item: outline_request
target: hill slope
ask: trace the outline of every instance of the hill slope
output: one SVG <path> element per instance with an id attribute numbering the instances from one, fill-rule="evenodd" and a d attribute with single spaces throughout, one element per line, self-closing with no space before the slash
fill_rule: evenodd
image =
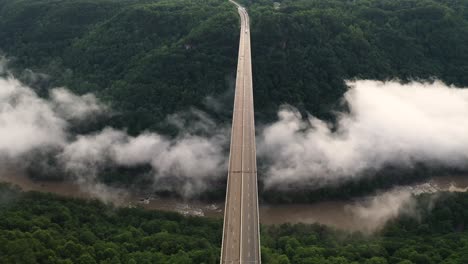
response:
<path id="1" fill-rule="evenodd" d="M 113 126 L 128 127 L 133 134 L 141 130 L 165 128 L 161 123 L 167 115 L 194 106 L 209 111 L 219 120 L 230 119 L 229 108 L 220 114 L 212 110 L 203 100 L 208 96 L 218 96 L 225 93 L 233 83 L 238 45 L 238 18 L 235 8 L 226 1 L 216 0 L 192 1 L 187 0 L 167 1 L 148 1 L 82 0 L 66 1 L 0 0 L 0 49 L 14 57 L 16 67 L 29 67 L 51 75 L 48 84 L 68 86 L 81 93 L 91 91 L 110 102 L 121 114 L 113 118 Z M 330 119 L 345 89 L 343 79 L 358 78 L 384 79 L 399 78 L 404 80 L 423 78 L 439 78 L 451 84 L 468 86 L 468 23 L 467 4 L 463 2 L 439 0 L 409 1 L 347 1 L 343 0 L 283 1 L 275 3 L 266 0 L 247 3 L 252 17 L 253 68 L 257 114 L 260 122 L 274 119 L 279 104 L 288 103 L 322 118 Z"/>

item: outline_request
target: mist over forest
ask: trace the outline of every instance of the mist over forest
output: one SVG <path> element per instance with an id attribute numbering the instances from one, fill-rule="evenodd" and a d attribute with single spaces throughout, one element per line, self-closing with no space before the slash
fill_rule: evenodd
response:
<path id="1" fill-rule="evenodd" d="M 280 201 L 285 199 L 270 196 L 269 189 L 287 189 L 299 185 L 312 192 L 296 199 L 313 200 L 320 196 L 315 189 L 323 187 L 335 189 L 326 193 L 339 193 L 348 188 L 353 195 L 372 192 L 376 188 L 387 188 L 399 182 L 409 182 L 447 171 L 464 171 L 467 154 L 463 147 L 466 133 L 466 91 L 462 87 L 468 85 L 465 72 L 468 29 L 463 3 L 439 1 L 284 1 L 277 5 L 267 1 L 246 2 L 252 17 L 254 92 L 258 126 L 260 176 L 265 188 L 265 200 Z M 63 120 L 55 136 L 47 131 L 53 140 L 49 145 L 68 144 L 72 151 L 42 155 L 54 165 L 66 159 L 74 165 L 62 166 L 71 174 L 86 175 L 84 182 L 99 180 L 120 185 L 148 183 L 187 196 L 202 193 L 210 186 L 221 189 L 226 161 L 237 48 L 237 14 L 229 3 L 219 1 L 185 2 L 108 1 L 92 2 L 0 1 L 1 48 L 6 58 L 2 59 L 2 71 L 12 75 L 9 80 L 17 79 L 40 98 L 55 100 L 60 92 L 73 96 L 90 96 L 107 109 L 103 116 L 98 108 L 82 110 L 92 112 L 94 122 L 79 122 L 80 109 L 52 108 Z M 352 186 L 355 179 L 372 182 L 367 190 Z M 450 142 L 437 135 L 450 135 L 456 142 Z M 383 109 L 370 114 L 365 107 Z M 132 150 L 139 155 L 118 156 Z M 166 182 L 168 176 L 177 176 L 178 180 Z M 85 148 L 97 146 L 93 155 Z M 422 94 L 434 100 L 416 99 Z M 190 157 L 182 156 L 182 149 L 188 150 Z M 67 112 L 79 117 L 63 117 Z M 179 162 L 182 157 L 194 162 Z M 224 197 L 215 191 L 211 196 Z M 37 151 L 32 141 L 30 150 Z M 375 175 L 384 179 L 374 181 Z"/>
<path id="2" fill-rule="evenodd" d="M 114 202 L 130 191 L 141 190 L 185 200 L 219 201 L 224 199 L 229 155 L 229 144 L 239 39 L 239 16 L 231 2 L 216 0 L 96 0 L 0 0 L 0 167 L 18 170 L 39 182 L 70 181 L 99 201 L 83 201 L 32 192 L 22 192 L 9 185 L 0 185 L 0 262 L 13 263 L 219 263 L 221 221 L 117 207 L 103 203 Z M 387 264 L 468 263 L 465 227 L 468 223 L 467 197 L 465 193 L 418 194 L 405 188 L 437 176 L 468 174 L 468 2 L 445 0 L 249 0 L 244 0 L 251 19 L 252 57 L 260 201 L 269 204 L 309 203 L 318 201 L 349 200 L 354 203 L 346 209 L 367 224 L 363 233 L 338 231 L 319 225 L 284 225 L 262 228 L 262 258 L 265 263 L 346 263 Z"/>

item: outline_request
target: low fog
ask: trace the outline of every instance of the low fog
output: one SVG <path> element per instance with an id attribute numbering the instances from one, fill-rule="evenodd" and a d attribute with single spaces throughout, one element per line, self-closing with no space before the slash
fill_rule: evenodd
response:
<path id="1" fill-rule="evenodd" d="M 422 211 L 432 210 L 434 204 L 440 197 L 439 192 L 466 192 L 468 187 L 459 187 L 453 181 L 449 184 L 443 184 L 433 181 L 423 183 L 410 186 L 400 186 L 389 190 L 376 193 L 375 195 L 357 199 L 350 204 L 345 206 L 345 210 L 350 220 L 355 225 L 351 228 L 357 230 L 370 234 L 385 227 L 387 222 L 395 219 L 401 215 L 418 219 L 420 219 Z M 422 194 L 431 194 L 429 202 L 425 203 L 417 200 L 417 196 Z"/>
<path id="2" fill-rule="evenodd" d="M 115 190 L 98 183 L 97 176 L 104 168 L 115 167 L 131 167 L 143 165 L 149 166 L 155 183 L 154 189 L 173 190 L 184 196 L 190 196 L 204 191 L 208 181 L 220 175 L 224 175 L 226 170 L 226 159 L 223 147 L 226 143 L 227 136 L 224 130 L 219 128 L 202 113 L 194 110 L 187 114 L 198 121 L 194 123 L 184 122 L 184 116 L 173 115 L 168 118 L 184 132 L 172 139 L 153 132 L 145 132 L 137 136 L 130 136 L 124 131 L 108 127 L 90 134 L 75 135 L 70 132 L 70 127 L 77 122 L 84 121 L 106 112 L 108 108 L 100 102 L 92 94 L 76 95 L 64 88 L 51 89 L 48 98 L 40 98 L 34 91 L 11 76 L 0 79 L 0 164 L 28 164 L 33 158 L 36 164 L 45 163 L 52 154 L 53 164 L 88 191 L 107 200 Z M 210 137 L 197 136 L 193 133 L 210 131 Z"/>
<path id="3" fill-rule="evenodd" d="M 411 190 L 404 188 L 395 188 L 395 189 L 361 200 L 345 207 L 345 210 L 349 212 L 352 218 L 350 221 L 356 222 L 356 229 L 366 233 L 372 233 L 379 230 L 384 227 L 387 222 L 391 220 L 396 219 L 399 215 L 403 214 L 417 218 L 419 216 L 417 212 L 417 201 Z"/>
<path id="4" fill-rule="evenodd" d="M 465 169 L 468 167 L 468 89 L 460 89 L 448 86 L 440 82 L 428 83 L 415 82 L 404 84 L 395 81 L 383 82 L 366 80 L 348 81 L 349 90 L 344 95 L 344 102 L 349 109 L 349 113 L 337 113 L 338 120 L 335 127 L 312 116 L 302 117 L 297 110 L 289 106 L 284 107 L 278 112 L 279 121 L 264 128 L 260 133 L 258 147 L 259 154 L 268 164 L 265 180 L 266 188 L 277 188 L 289 184 L 311 185 L 316 188 L 328 184 L 338 184 L 344 180 L 360 177 L 366 172 L 379 170 L 387 166 L 395 166 L 403 168 L 411 168 L 416 164 L 421 163 L 436 167 L 445 167 Z"/>
<path id="5" fill-rule="evenodd" d="M 345 180 L 358 178 L 368 172 L 376 172 L 387 166 L 410 168 L 421 163 L 433 166 L 468 169 L 468 90 L 450 87 L 440 82 L 402 84 L 396 81 L 384 82 L 365 80 L 347 81 L 349 88 L 342 101 L 350 111 L 337 113 L 337 122 L 333 125 L 311 116 L 302 117 L 294 107 L 284 105 L 278 113 L 278 121 L 257 130 L 258 157 L 263 163 L 262 180 L 267 188 L 280 188 L 286 185 L 297 185 L 314 188 L 332 184 L 336 185 Z M 211 182 L 226 177 L 229 140 L 229 127 L 219 127 L 207 114 L 195 109 L 171 115 L 160 122 L 169 122 L 181 132 L 175 137 L 168 137 L 149 130 L 133 137 L 125 131 L 110 127 L 88 134 L 74 134 L 70 132 L 72 126 L 112 111 L 92 94 L 77 95 L 64 88 L 51 89 L 47 98 L 41 98 L 30 88 L 8 74 L 5 65 L 5 59 L 0 60 L 0 102 L 0 163 L 12 162 L 19 164 L 53 155 L 54 165 L 85 188 L 96 189 L 95 193 L 106 193 L 96 179 L 105 168 L 147 166 L 154 181 L 153 189 L 174 191 L 186 197 L 205 191 Z"/>

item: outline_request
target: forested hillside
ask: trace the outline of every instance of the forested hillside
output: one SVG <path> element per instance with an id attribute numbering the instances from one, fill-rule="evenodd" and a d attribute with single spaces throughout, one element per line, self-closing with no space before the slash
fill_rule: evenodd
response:
<path id="1" fill-rule="evenodd" d="M 183 110 L 192 105 L 203 107 L 203 101 L 206 96 L 224 93 L 235 71 L 238 39 L 238 13 L 229 2 L 216 0 L 198 1 L 128 1 L 108 0 L 90 1 L 86 0 L 66 1 L 41 0 L 19 1 L 1 0 L 0 5 L 0 47 L 8 56 L 13 57 L 13 65 L 20 69 L 30 67 L 36 71 L 49 74 L 50 79 L 40 82 L 34 79 L 37 88 L 49 88 L 56 85 L 64 85 L 79 93 L 93 92 L 109 103 L 118 114 L 112 121 L 113 126 L 130 128 L 130 132 L 159 128 L 167 114 Z"/>
<path id="2" fill-rule="evenodd" d="M 252 37 L 254 72 L 254 81 L 257 98 L 268 98 L 268 100 L 258 100 L 256 106 L 274 111 L 279 103 L 287 102 L 320 117 L 329 116 L 345 90 L 343 80 L 356 78 L 384 80 L 398 78 L 403 80 L 439 78 L 450 84 L 467 86 L 468 56 L 468 1 L 426 0 L 356 0 L 324 0 L 276 1 L 276 6 L 269 0 L 244 1 L 249 7 L 252 19 Z"/>
<path id="3" fill-rule="evenodd" d="M 222 220 L 193 217 L 184 217 L 177 214 L 139 209 L 117 208 L 94 201 L 88 201 L 59 197 L 54 195 L 31 192 L 23 193 L 7 185 L 0 185 L 0 262 L 5 264 L 64 263 L 88 264 L 93 263 L 178 263 L 182 264 L 195 263 L 219 263 L 222 227 Z M 357 233 L 351 234 L 341 231 L 334 231 L 326 227 L 317 225 L 297 225 L 263 226 L 261 234 L 262 250 L 262 263 L 374 264 L 459 264 L 468 262 L 468 234 L 465 228 L 468 223 L 468 194 L 444 194 L 435 199 L 433 195 L 425 195 L 418 198 L 418 217 L 410 216 L 403 217 L 388 224 L 384 230 L 375 235 L 367 236 Z"/>
<path id="4" fill-rule="evenodd" d="M 142 131 L 154 132 L 153 138 L 176 134 L 176 126 L 168 125 L 167 116 L 196 106 L 217 121 L 210 123 L 209 131 L 230 122 L 239 35 L 239 17 L 233 5 L 226 0 L 0 0 L 0 75 L 4 75 L 3 55 L 7 56 L 9 70 L 18 78 L 35 89 L 39 96 L 48 96 L 49 89 L 64 85 L 77 94 L 93 93 L 113 110 L 100 119 L 69 125 L 61 121 L 64 140 L 50 149 L 35 149 L 16 159 L 37 179 L 56 177 L 46 170 L 43 178 L 38 167 L 57 166 L 55 148 L 71 142 L 68 138 L 80 137 L 105 126 L 121 129 L 124 144 Z M 243 0 L 251 17 L 252 56 L 256 113 L 259 126 L 274 119 L 280 105 L 288 103 L 325 121 L 334 121 L 334 111 L 342 109 L 340 100 L 346 90 L 345 79 L 366 78 L 383 80 L 396 78 L 406 81 L 416 79 L 440 79 L 448 84 L 468 87 L 468 1 L 439 0 Z M 0 263 L 24 264 L 37 263 L 86 264 L 101 263 L 219 263 L 223 220 L 197 217 L 187 217 L 174 213 L 144 210 L 140 208 L 120 208 L 94 200 L 82 200 L 35 192 L 25 192 L 6 184 L 0 184 Z M 262 263 L 381 264 L 451 264 L 468 263 L 468 193 L 437 193 L 417 196 L 415 210 L 389 222 L 381 231 L 371 235 L 334 230 L 320 225 L 300 225 L 261 226 Z M 328 185 L 319 189 L 264 189 L 260 180 L 261 200 L 271 202 L 309 202 L 326 199 L 345 199 L 375 192 L 397 183 L 403 185 L 432 175 L 463 174 L 455 168 L 442 168 L 416 163 L 409 170 L 389 166 L 377 172 L 372 171 L 357 180 Z M 111 168 L 104 152 L 92 151 L 83 155 L 92 161 L 83 164 L 91 167 L 103 156 L 101 171 L 85 171 L 93 176 L 87 184 L 95 185 L 99 181 L 152 189 L 152 155 L 134 167 L 119 164 Z M 211 200 L 224 198 L 224 177 L 210 187 L 199 197 Z M 201 161 L 195 159 L 189 172 L 197 169 Z M 28 167 L 30 157 L 38 157 L 37 163 Z M 266 172 L 260 159 L 259 178 Z M 163 146 L 178 145 L 168 138 Z M 69 179 L 58 168 L 59 179 Z M 7 152 L 1 154 L 8 164 L 10 158 Z M 98 144 L 91 140 L 90 149 Z M 180 153 L 191 152 L 181 147 Z M 40 105 L 52 105 L 47 100 Z M 15 146 L 20 140 L 11 140 Z"/>
<path id="5" fill-rule="evenodd" d="M 66 1 L 39 0 L 0 0 L 0 49 L 13 58 L 13 64 L 19 69 L 30 68 L 50 75 L 45 84 L 35 79 L 30 81 L 43 88 L 53 85 L 65 85 L 80 93 L 94 92 L 111 104 L 119 114 L 113 117 L 112 125 L 129 128 L 132 133 L 147 129 L 162 129 L 165 116 L 195 106 L 212 113 L 217 120 L 229 120 L 229 110 L 219 114 L 207 107 L 205 97 L 225 94 L 232 85 L 235 75 L 238 40 L 238 16 L 234 6 L 227 1 L 215 0 L 191 1 L 187 0 L 161 1 L 74 0 Z M 388 79 L 393 78 L 407 79 L 439 78 L 450 84 L 468 86 L 468 4 L 464 1 L 432 0 L 361 0 L 357 1 L 337 0 L 277 1 L 245 1 L 248 6 L 252 23 L 252 54 L 256 107 L 259 122 L 273 119 L 280 104 L 288 103 L 322 118 L 331 118 L 345 89 L 344 79 L 357 78 Z"/>

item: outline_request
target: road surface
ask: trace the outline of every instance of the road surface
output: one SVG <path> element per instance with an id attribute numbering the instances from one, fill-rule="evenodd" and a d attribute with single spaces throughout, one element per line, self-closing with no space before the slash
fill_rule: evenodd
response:
<path id="1" fill-rule="evenodd" d="M 254 114 L 252 80 L 249 16 L 246 10 L 238 4 L 230 1 L 237 6 L 241 21 L 240 39 L 236 82 L 229 163 L 225 209 L 221 263 L 261 263 L 260 250 L 258 206 L 257 172 L 255 138 Z"/>

